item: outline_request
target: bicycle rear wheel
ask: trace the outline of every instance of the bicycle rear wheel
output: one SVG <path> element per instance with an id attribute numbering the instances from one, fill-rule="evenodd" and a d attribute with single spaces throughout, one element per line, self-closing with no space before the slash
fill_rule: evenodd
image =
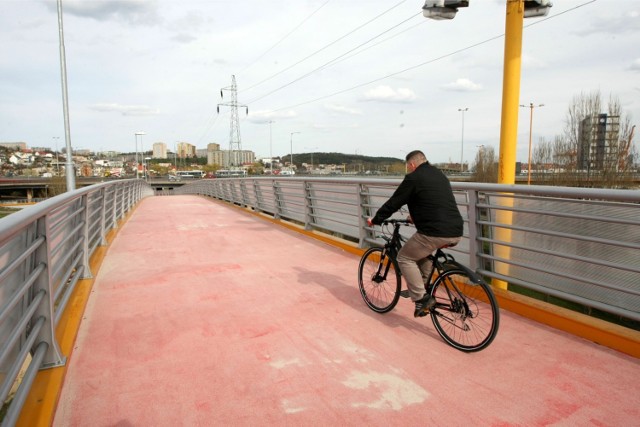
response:
<path id="1" fill-rule="evenodd" d="M 397 303 L 400 295 L 401 287 L 401 277 L 399 269 L 395 260 L 391 259 L 381 248 L 369 248 L 363 255 L 360 261 L 358 273 L 359 286 L 360 292 L 367 306 L 377 313 L 385 313 L 393 309 Z"/>
<path id="2" fill-rule="evenodd" d="M 438 333 L 448 344 L 459 350 L 466 352 L 472 352 L 484 349 L 492 342 L 497 333 L 499 325 L 499 310 L 496 298 L 488 285 L 484 283 L 478 284 L 472 281 L 467 272 L 460 270 L 450 270 L 441 275 L 436 281 L 431 292 L 436 300 L 436 307 L 431 310 L 431 318 Z"/>

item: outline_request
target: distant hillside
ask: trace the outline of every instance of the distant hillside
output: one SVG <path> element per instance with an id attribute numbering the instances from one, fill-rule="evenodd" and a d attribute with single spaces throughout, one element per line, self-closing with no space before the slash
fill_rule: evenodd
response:
<path id="1" fill-rule="evenodd" d="M 365 169 L 379 169 L 374 166 L 388 166 L 394 164 L 403 163 L 403 159 L 391 157 L 374 157 L 354 154 L 315 152 L 311 153 L 294 153 L 293 158 L 295 164 L 298 165 L 305 163 L 317 165 L 321 164 L 352 165 L 361 165 Z M 290 161 L 290 155 L 282 156 L 282 161 L 286 163 Z"/>

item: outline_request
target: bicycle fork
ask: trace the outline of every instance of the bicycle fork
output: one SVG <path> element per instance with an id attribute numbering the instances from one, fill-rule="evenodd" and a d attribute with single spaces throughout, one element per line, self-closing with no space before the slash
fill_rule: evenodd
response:
<path id="1" fill-rule="evenodd" d="M 387 252 L 387 248 L 384 248 L 380 256 L 380 261 L 377 270 L 374 275 L 372 279 L 375 283 L 381 283 L 385 281 L 389 270 L 391 265 L 391 261 L 388 256 Z"/>

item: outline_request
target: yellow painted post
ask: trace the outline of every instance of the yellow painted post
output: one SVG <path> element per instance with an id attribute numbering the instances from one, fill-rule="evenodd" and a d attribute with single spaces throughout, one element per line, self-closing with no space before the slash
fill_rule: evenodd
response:
<path id="1" fill-rule="evenodd" d="M 507 0 L 505 38 L 503 88 L 500 143 L 498 177 L 498 184 L 515 184 L 515 173 L 519 103 L 522 41 L 524 12 L 524 0 Z M 497 211 L 496 218 L 498 224 L 503 224 L 508 227 L 512 224 L 512 215 L 513 199 L 507 194 L 500 202 L 507 210 Z M 496 228 L 495 239 L 505 243 L 511 243 L 511 230 L 507 228 Z M 499 258 L 510 259 L 510 250 L 508 246 L 494 245 L 494 255 Z M 495 268 L 497 273 L 507 276 L 509 275 L 509 266 L 496 261 Z M 503 281 L 494 279 L 493 284 L 498 287 L 506 289 L 508 284 Z"/>

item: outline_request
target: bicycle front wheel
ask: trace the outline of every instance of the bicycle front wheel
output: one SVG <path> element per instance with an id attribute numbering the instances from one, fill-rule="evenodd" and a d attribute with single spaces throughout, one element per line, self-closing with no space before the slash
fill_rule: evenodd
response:
<path id="1" fill-rule="evenodd" d="M 436 306 L 431 311 L 431 318 L 438 333 L 448 344 L 459 350 L 466 352 L 472 352 L 484 349 L 492 342 L 497 333 L 499 325 L 499 310 L 496 298 L 488 285 L 484 283 L 479 284 L 472 282 L 467 272 L 460 270 L 450 270 L 441 275 L 436 281 L 431 292 L 436 300 Z"/>
<path id="2" fill-rule="evenodd" d="M 360 292 L 367 306 L 377 313 L 385 313 L 393 309 L 397 303 L 400 295 L 401 287 L 401 277 L 399 269 L 395 260 L 390 258 L 383 250 L 383 248 L 369 248 L 363 255 L 360 261 L 358 276 Z"/>

